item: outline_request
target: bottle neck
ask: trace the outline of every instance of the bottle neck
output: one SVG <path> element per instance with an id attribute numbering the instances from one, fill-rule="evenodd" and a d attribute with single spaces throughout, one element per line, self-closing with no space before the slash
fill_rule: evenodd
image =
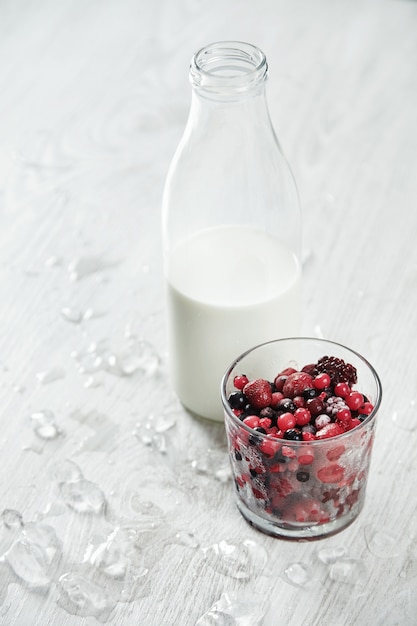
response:
<path id="1" fill-rule="evenodd" d="M 219 42 L 206 46 L 198 51 L 192 58 L 189 75 L 194 94 L 200 98 L 216 102 L 238 102 L 264 94 L 265 86 L 268 74 L 268 67 L 264 53 L 252 44 L 233 42 Z"/>

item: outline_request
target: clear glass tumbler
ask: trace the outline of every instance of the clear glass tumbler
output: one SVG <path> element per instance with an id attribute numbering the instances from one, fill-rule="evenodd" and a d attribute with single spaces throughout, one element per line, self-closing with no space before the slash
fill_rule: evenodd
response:
<path id="1" fill-rule="evenodd" d="M 362 356 L 342 345 L 326 340 L 300 337 L 276 340 L 259 345 L 239 356 L 226 371 L 222 381 L 221 392 L 231 465 L 235 481 L 237 505 L 244 518 L 257 529 L 276 537 L 304 540 L 328 536 L 342 530 L 355 520 L 363 507 L 377 415 L 382 395 L 381 384 L 375 369 Z M 252 428 L 242 421 L 243 414 L 229 405 L 229 396 L 236 391 L 234 380 L 236 376 L 246 376 L 249 380 L 262 379 L 273 382 L 276 376 L 286 368 L 291 367 L 298 371 L 323 357 L 330 355 L 354 366 L 357 371 L 357 384 L 352 387 L 366 396 L 373 409 L 367 416 L 363 415 L 354 428 L 324 439 L 294 440 L 283 438 L 281 433 L 269 434 Z"/>

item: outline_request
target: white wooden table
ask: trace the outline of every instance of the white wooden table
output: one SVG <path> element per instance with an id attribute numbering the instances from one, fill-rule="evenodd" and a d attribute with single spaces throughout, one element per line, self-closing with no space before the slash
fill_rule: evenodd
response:
<path id="1" fill-rule="evenodd" d="M 219 600 L 255 610 L 242 624 L 272 626 L 417 625 L 417 444 L 417 245 L 417 2 L 402 0 L 361 1 L 349 0 L 249 0 L 59 1 L 3 0 L 0 4 L 0 513 L 0 624 L 25 626 L 114 624 L 154 626 L 193 625 Z M 304 333 L 342 342 L 365 355 L 380 373 L 384 390 L 365 509 L 353 526 L 333 538 L 311 543 L 284 542 L 255 532 L 235 510 L 222 425 L 196 421 L 183 410 L 170 390 L 166 369 L 165 315 L 160 240 L 160 201 L 167 167 L 182 132 L 189 108 L 188 63 L 196 48 L 222 38 L 250 41 L 265 51 L 270 65 L 268 99 L 276 130 L 297 179 L 304 212 Z M 199 624 L 232 624 L 206 616 Z"/>

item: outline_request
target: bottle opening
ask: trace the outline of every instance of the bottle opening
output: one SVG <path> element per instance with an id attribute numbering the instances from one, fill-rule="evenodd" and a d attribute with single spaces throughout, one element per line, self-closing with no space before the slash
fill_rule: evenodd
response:
<path id="1" fill-rule="evenodd" d="M 235 42 L 219 42 L 208 45 L 202 48 L 193 56 L 190 67 L 190 80 L 194 88 L 208 96 L 212 95 L 225 96 L 235 94 L 252 93 L 257 91 L 267 78 L 268 68 L 266 58 L 263 52 L 254 45 L 242 42 Z"/>

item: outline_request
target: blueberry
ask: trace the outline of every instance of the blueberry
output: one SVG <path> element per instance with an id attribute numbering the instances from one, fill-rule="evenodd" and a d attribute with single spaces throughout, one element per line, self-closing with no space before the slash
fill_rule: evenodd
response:
<path id="1" fill-rule="evenodd" d="M 292 428 L 294 429 L 288 429 L 288 430 L 284 432 L 284 439 L 296 441 L 302 441 L 303 439 L 301 430 L 297 428 Z"/>
<path id="2" fill-rule="evenodd" d="M 299 482 L 306 482 L 309 480 L 310 476 L 309 472 L 303 471 L 299 471 L 298 473 L 297 471 L 296 477 Z"/>
<path id="3" fill-rule="evenodd" d="M 276 420 L 276 413 L 272 407 L 266 407 L 261 410 L 259 416 L 262 418 L 266 418 L 271 419 L 271 420 L 273 424 Z"/>
<path id="4" fill-rule="evenodd" d="M 240 451 L 235 449 L 234 455 L 235 453 L 235 458 L 237 461 L 241 461 L 242 460 L 242 456 L 240 452 L 238 452 Z"/>
<path id="5" fill-rule="evenodd" d="M 307 388 L 303 390 L 302 395 L 306 400 L 316 397 L 318 394 L 319 396 L 319 391 L 313 388 Z"/>
<path id="6" fill-rule="evenodd" d="M 232 409 L 243 409 L 245 406 L 247 402 L 246 396 L 240 391 L 235 391 L 237 392 L 232 392 L 229 396 L 228 400 L 229 404 Z"/>
<path id="7" fill-rule="evenodd" d="M 294 413 L 297 407 L 296 406 L 294 402 L 289 398 L 284 398 L 278 402 L 277 407 L 278 410 L 281 411 Z"/>

